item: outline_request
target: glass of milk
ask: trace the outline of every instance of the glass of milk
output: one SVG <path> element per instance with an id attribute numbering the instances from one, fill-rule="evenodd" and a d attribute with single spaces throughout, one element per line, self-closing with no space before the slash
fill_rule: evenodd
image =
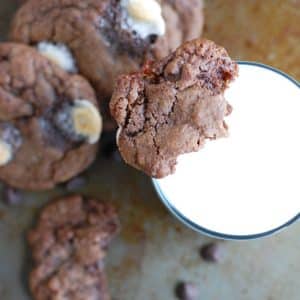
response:
<path id="1" fill-rule="evenodd" d="M 239 76 L 226 92 L 226 98 L 233 107 L 233 112 L 227 119 L 230 131 L 229 137 L 207 143 L 203 149 L 196 153 L 185 154 L 179 157 L 176 173 L 161 180 L 152 179 L 154 186 L 159 196 L 166 206 L 177 218 L 188 226 L 197 231 L 214 237 L 226 239 L 251 239 L 266 236 L 279 231 L 297 220 L 300 216 L 300 86 L 298 82 L 282 72 L 262 64 L 250 62 L 239 62 Z"/>

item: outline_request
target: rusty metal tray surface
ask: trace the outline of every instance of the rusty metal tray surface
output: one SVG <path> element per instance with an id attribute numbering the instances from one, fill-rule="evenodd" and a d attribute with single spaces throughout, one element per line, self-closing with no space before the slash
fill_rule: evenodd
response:
<path id="1" fill-rule="evenodd" d="M 173 289 L 177 280 L 192 280 L 200 287 L 200 299 L 212 300 L 223 299 L 268 300 L 299 299 L 300 247 L 300 223 L 296 224 L 280 234 L 265 239 L 246 242 L 222 242 L 222 247 L 226 255 L 221 263 L 215 265 L 206 263 L 201 260 L 198 253 L 199 246 L 211 240 L 186 228 L 171 216 L 160 202 L 154 192 L 149 178 L 119 162 L 115 162 L 100 158 L 88 172 L 89 182 L 83 192 L 115 203 L 119 210 L 123 227 L 122 234 L 112 243 L 107 260 L 107 272 L 109 277 L 111 292 L 114 300 L 168 300 L 175 299 Z M 206 0 L 206 21 L 205 36 L 225 46 L 233 57 L 237 59 L 256 60 L 279 68 L 300 80 L 300 0 L 247 0 L 243 1 L 229 0 Z M 50 199 L 58 195 L 67 194 L 62 187 L 46 193 L 26 193 L 26 200 L 21 205 L 8 207 L 0 203 L 0 300 L 30 300 L 27 287 L 29 253 L 26 247 L 25 234 L 32 224 L 39 209 Z M 1 40 L 5 40 L 5 36 L 10 18 L 17 6 L 17 0 L 0 0 L 0 28 Z"/>

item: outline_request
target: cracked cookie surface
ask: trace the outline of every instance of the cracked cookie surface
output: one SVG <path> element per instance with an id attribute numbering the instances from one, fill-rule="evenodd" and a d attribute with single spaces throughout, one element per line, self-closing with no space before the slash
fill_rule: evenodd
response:
<path id="1" fill-rule="evenodd" d="M 136 70 L 143 64 L 146 59 L 154 59 L 161 58 L 167 55 L 184 41 L 200 36 L 203 24 L 202 0 L 161 0 L 163 16 L 166 24 L 166 33 L 161 37 L 151 36 L 144 38 L 139 37 L 130 27 L 121 25 L 124 20 L 124 12 L 118 0 L 28 0 L 18 11 L 12 24 L 10 36 L 12 40 L 32 45 L 45 41 L 56 43 L 62 43 L 68 46 L 74 57 L 80 73 L 92 83 L 97 92 L 98 96 L 105 119 L 104 128 L 109 129 L 115 126 L 109 118 L 108 102 L 111 96 L 115 80 L 118 75 Z"/>
<path id="2" fill-rule="evenodd" d="M 65 135 L 55 121 L 54 115 L 65 105 L 72 105 L 76 99 L 86 99 L 96 110 L 97 104 L 94 92 L 88 82 L 80 76 L 67 73 L 42 56 L 34 49 L 24 45 L 9 43 L 0 44 L 0 139 L 6 141 L 13 140 L 7 135 L 12 134 L 16 142 L 16 135 L 19 141 L 17 145 L 11 145 L 14 151 L 12 159 L 6 164 L 0 167 L 0 179 L 10 185 L 21 189 L 40 190 L 53 188 L 57 184 L 68 180 L 83 171 L 94 161 L 97 150 L 97 144 L 90 144 L 82 138 L 75 142 Z"/>
<path id="3" fill-rule="evenodd" d="M 223 94 L 229 83 L 237 76 L 238 68 L 236 63 L 231 60 L 225 49 L 207 40 L 199 39 L 185 43 L 173 53 L 160 61 L 146 65 L 141 72 L 120 76 L 110 103 L 111 112 L 119 126 L 117 141 L 122 156 L 127 163 L 153 177 L 160 178 L 164 177 L 175 172 L 177 157 L 182 154 L 199 150 L 204 144 L 207 139 L 211 140 L 226 136 L 228 129 L 224 119 L 231 111 L 231 107 L 225 99 Z"/>
<path id="4" fill-rule="evenodd" d="M 104 271 L 104 259 L 106 255 L 108 245 L 114 236 L 118 233 L 120 225 L 116 211 L 110 204 L 100 202 L 94 199 L 81 197 L 83 196 L 75 195 L 58 199 L 52 202 L 45 207 L 40 214 L 37 224 L 28 234 L 28 241 L 32 252 L 33 262 L 33 269 L 30 275 L 30 287 L 32 295 L 35 300 L 61 299 L 66 300 L 108 300 L 110 299 L 106 277 Z"/>

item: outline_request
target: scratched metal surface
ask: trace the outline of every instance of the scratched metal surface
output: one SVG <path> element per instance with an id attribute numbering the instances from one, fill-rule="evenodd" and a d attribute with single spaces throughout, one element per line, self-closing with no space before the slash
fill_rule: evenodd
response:
<path id="1" fill-rule="evenodd" d="M 107 261 L 107 271 L 114 300 L 174 300 L 173 288 L 177 280 L 191 280 L 198 284 L 200 291 L 200 299 L 214 300 L 221 299 L 270 300 L 299 299 L 300 247 L 300 223 L 296 224 L 280 234 L 266 239 L 248 242 L 221 242 L 226 255 L 222 263 L 215 265 L 207 264 L 200 260 L 197 251 L 199 246 L 210 240 L 184 227 L 167 212 L 154 193 L 148 178 L 121 163 L 113 162 L 100 158 L 88 172 L 89 183 L 83 192 L 115 203 L 119 210 L 123 226 L 122 234 L 113 242 Z M 244 1 L 228 0 L 209 0 L 206 6 L 207 23 L 205 35 L 226 46 L 234 58 L 258 60 L 280 68 L 300 80 L 300 0 L 248 0 Z M 39 208 L 54 196 L 65 194 L 63 188 L 51 192 L 26 195 L 26 200 L 21 206 L 9 207 L 0 204 L 0 300 L 30 300 L 27 289 L 28 259 L 28 252 L 25 241 L 25 233 L 30 227 Z M 0 39 L 4 39 L 10 17 L 17 5 L 17 0 L 0 0 Z"/>

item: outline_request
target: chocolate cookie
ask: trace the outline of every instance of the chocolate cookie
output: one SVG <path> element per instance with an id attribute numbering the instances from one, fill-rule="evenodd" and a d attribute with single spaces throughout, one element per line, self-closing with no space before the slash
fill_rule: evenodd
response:
<path id="1" fill-rule="evenodd" d="M 30 275 L 30 287 L 34 300 L 62 299 L 67 300 L 110 300 L 108 287 L 104 271 L 104 261 L 108 245 L 119 230 L 119 222 L 116 212 L 112 206 L 93 199 L 85 199 L 81 196 L 70 196 L 56 200 L 43 209 L 36 226 L 28 235 L 28 241 L 32 252 L 34 267 Z"/>
<path id="2" fill-rule="evenodd" d="M 155 0 L 56 0 L 28 0 L 17 13 L 11 27 L 11 40 L 37 46 L 41 52 L 55 60 L 67 70 L 72 72 L 76 69 L 92 83 L 97 91 L 99 100 L 103 105 L 104 118 L 109 116 L 108 102 L 111 96 L 115 80 L 117 75 L 137 70 L 148 59 L 154 59 L 161 58 L 167 55 L 184 41 L 200 36 L 203 23 L 202 0 L 161 0 L 162 6 Z M 110 129 L 116 126 L 105 119 L 104 128 Z M 65 64 L 65 59 L 70 62 Z"/>
<path id="3" fill-rule="evenodd" d="M 199 150 L 204 144 L 206 139 L 214 139 L 227 136 L 227 126 L 223 119 L 231 112 L 231 108 L 225 99 L 223 93 L 229 83 L 237 76 L 238 68 L 236 63 L 232 61 L 225 50 L 210 41 L 198 39 L 185 43 L 169 56 L 159 61 L 145 66 L 142 71 L 128 75 L 123 75 L 119 78 L 110 104 L 111 112 L 119 126 L 117 141 L 121 154 L 126 162 L 134 167 L 143 171 L 150 176 L 161 178 L 174 172 L 177 158 L 181 154 Z"/>
<path id="4" fill-rule="evenodd" d="M 41 55 L 33 48 L 18 44 L 6 43 L 0 45 L 0 179 L 12 186 L 23 189 L 36 190 L 48 189 L 52 188 L 58 183 L 66 181 L 80 173 L 92 163 L 96 155 L 98 140 L 101 132 L 102 124 L 100 113 L 98 109 L 94 91 L 86 80 L 77 75 L 69 74 Z"/>

